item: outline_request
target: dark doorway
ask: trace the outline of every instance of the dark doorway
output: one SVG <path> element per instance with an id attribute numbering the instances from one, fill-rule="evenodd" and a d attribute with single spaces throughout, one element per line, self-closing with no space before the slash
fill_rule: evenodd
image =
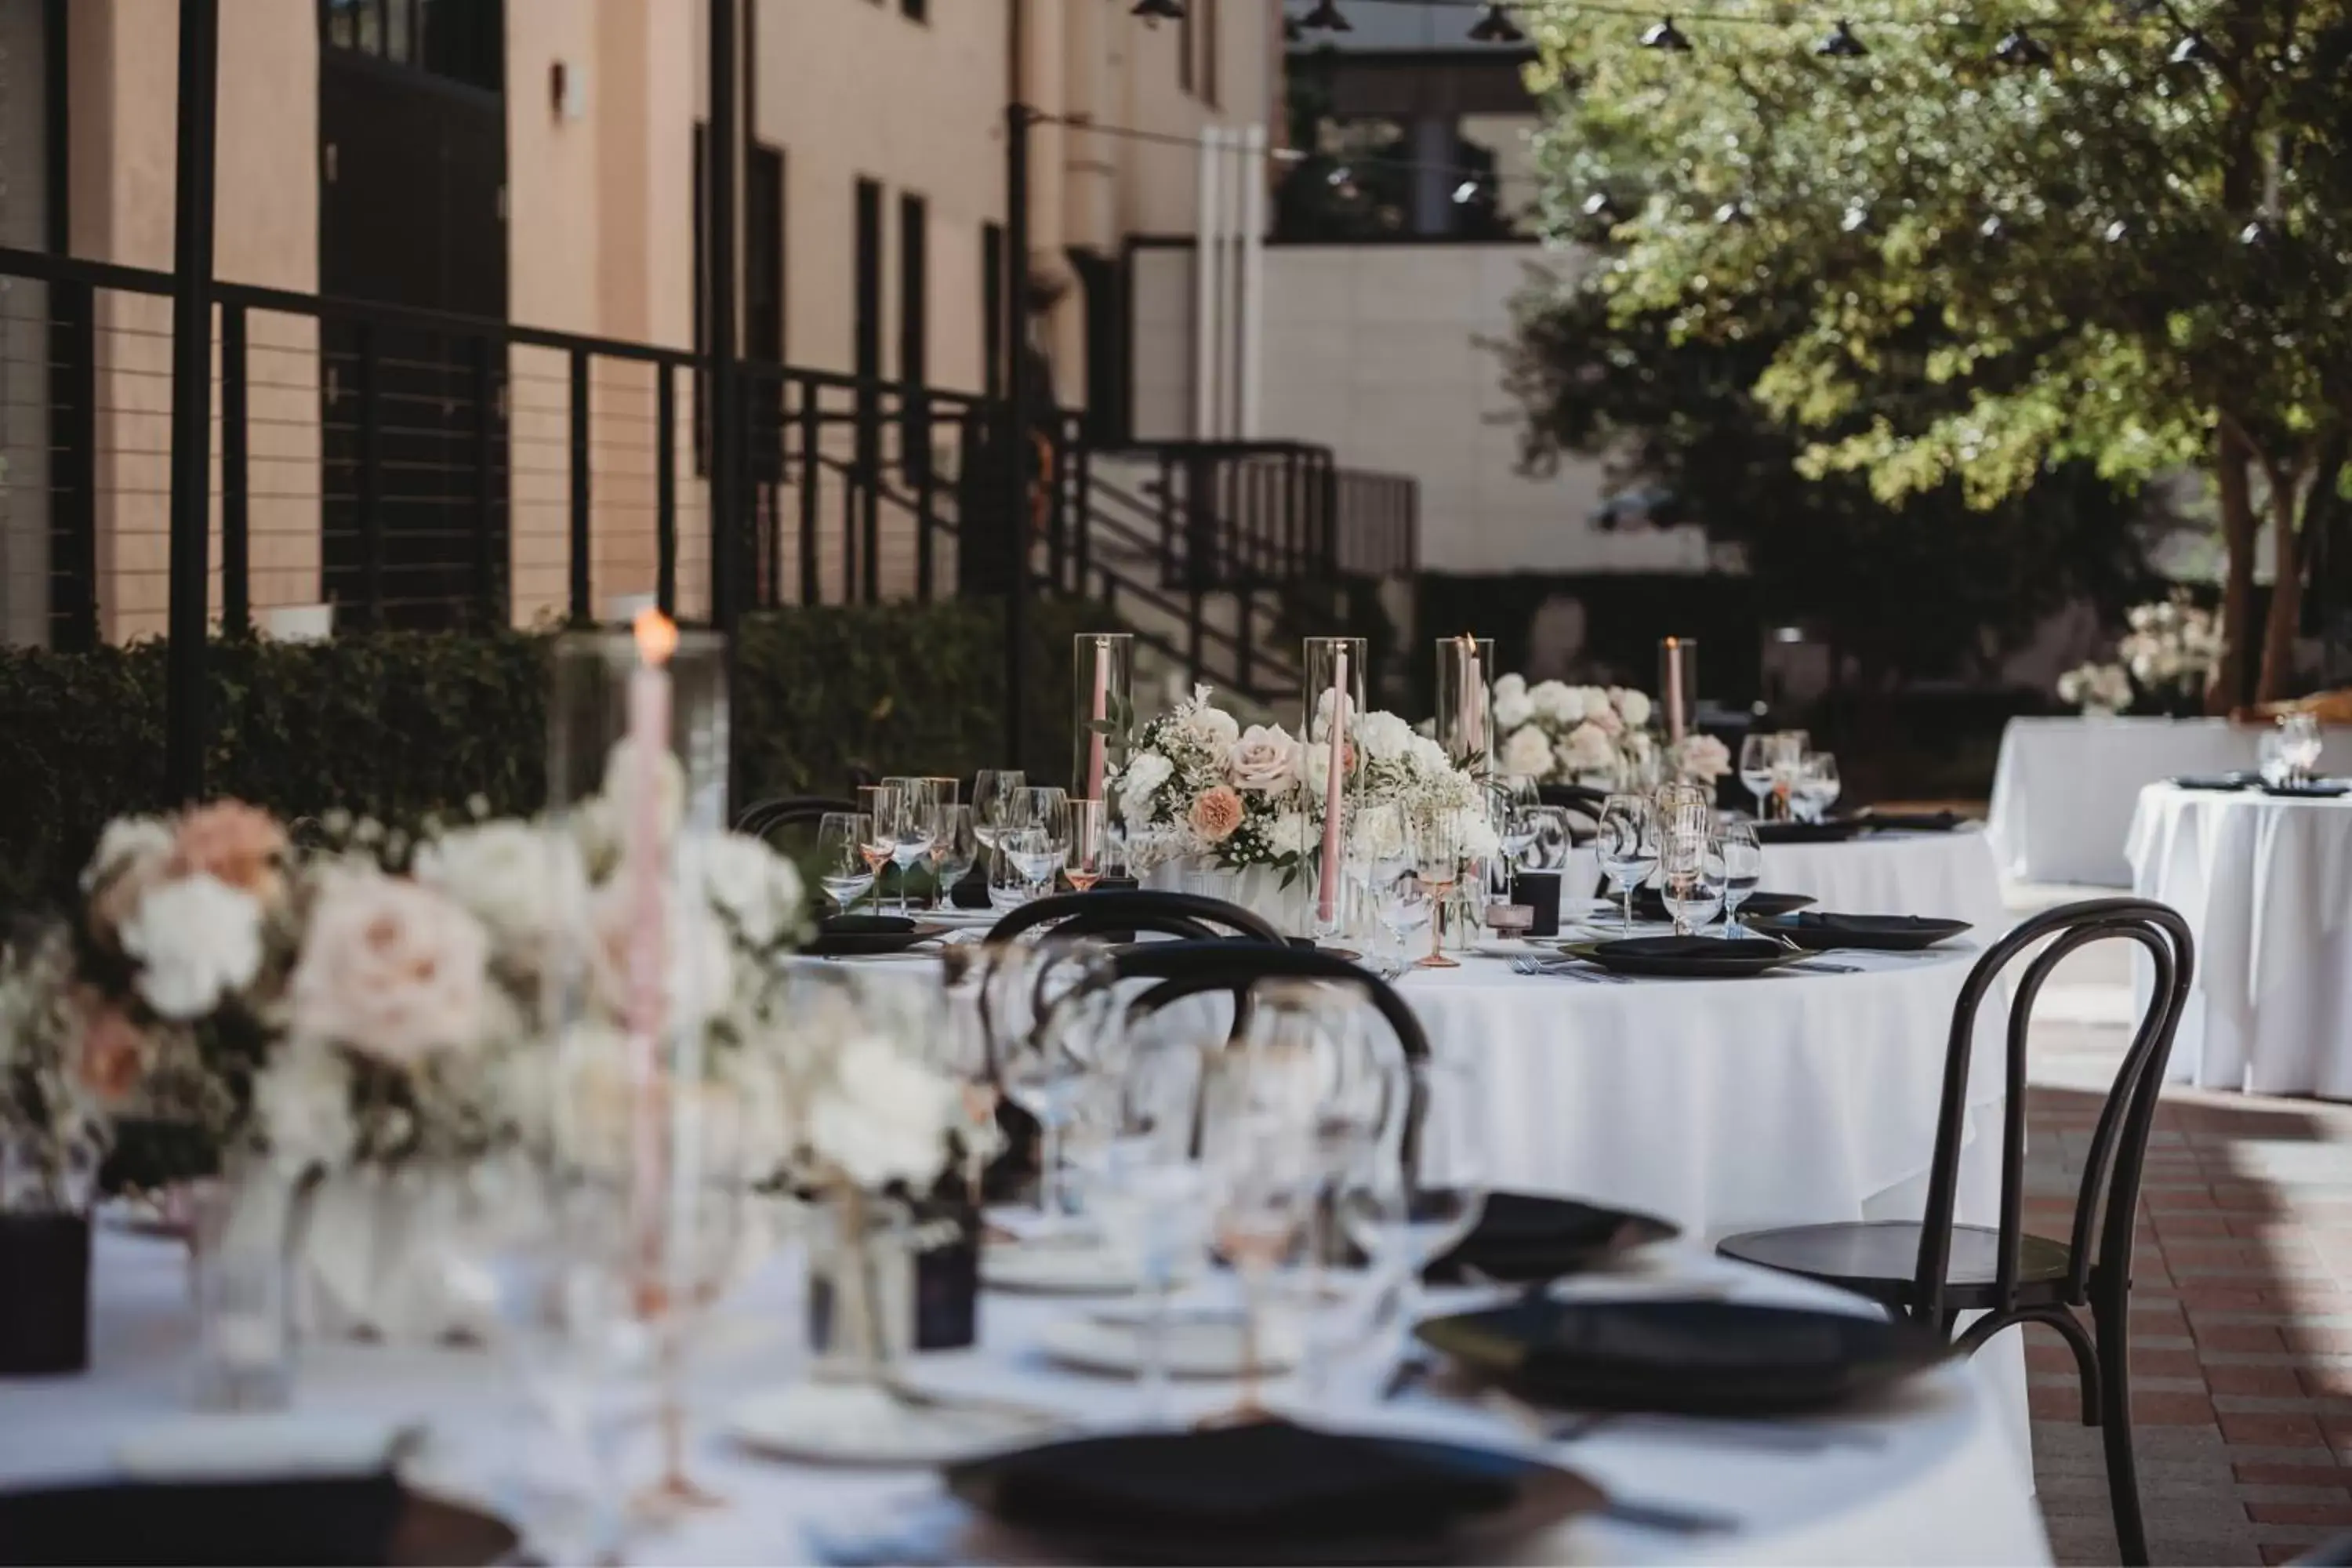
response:
<path id="1" fill-rule="evenodd" d="M 502 0 L 325 0 L 321 6 L 320 292 L 326 297 L 404 305 L 500 321 L 507 316 L 508 268 Z M 322 589 L 342 625 L 436 627 L 507 616 L 506 353 L 488 340 L 339 318 L 331 313 L 321 326 L 323 451 Z"/>
<path id="2" fill-rule="evenodd" d="M 1082 291 L 1085 333 L 1085 425 L 1089 444 L 1110 448 L 1127 444 L 1131 429 L 1131 382 L 1128 362 L 1129 333 L 1126 269 L 1120 262 L 1091 250 L 1073 248 L 1067 253 Z"/>

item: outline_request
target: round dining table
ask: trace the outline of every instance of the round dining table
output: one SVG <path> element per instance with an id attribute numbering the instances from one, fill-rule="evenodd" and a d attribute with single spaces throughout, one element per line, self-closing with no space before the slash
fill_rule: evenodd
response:
<path id="1" fill-rule="evenodd" d="M 2352 1099 L 2352 795 L 2327 798 L 2273 795 L 2253 786 L 2232 791 L 2191 789 L 2163 784 L 2141 791 L 2127 846 L 2137 892 L 2178 909 L 2196 941 L 2195 981 L 2167 1065 L 2169 1081 L 2250 1093 Z M 2147 963 L 2138 960 L 2135 994 L 2144 1007 L 2150 984 Z"/>
<path id="2" fill-rule="evenodd" d="M 1405 1433 L 1538 1456 L 1597 1483 L 1610 1505 L 1525 1541 L 1514 1560 L 1540 1563 L 2048 1563 L 2047 1540 L 1983 1391 L 1956 1365 L 1935 1367 L 1866 1403 L 1801 1420 L 1729 1423 L 1630 1416 L 1589 1423 L 1564 1436 L 1427 1379 L 1395 1394 L 1390 1348 L 1375 1343 L 1335 1368 L 1315 1398 L 1279 1380 L 1265 1391 L 1274 1410 L 1342 1430 Z M 789 1347 L 800 1276 L 790 1250 L 717 1310 L 698 1340 L 703 1365 L 688 1384 L 689 1475 L 718 1501 L 671 1524 L 625 1533 L 619 1560 L 634 1564 L 1051 1561 L 1026 1548 L 1014 1553 L 945 1489 L 938 1469 L 797 1462 L 756 1453 L 727 1434 L 735 1403 L 803 1373 Z M 102 1480 L 121 1475 L 121 1454 L 175 1435 L 184 1445 L 192 1420 L 268 1423 L 272 1417 L 192 1417 L 186 1397 L 194 1335 L 183 1249 L 171 1241 L 101 1231 L 96 1250 L 93 1365 L 83 1376 L 0 1383 L 0 1489 Z M 415 1489 L 499 1512 L 528 1465 L 530 1428 L 511 1369 L 488 1350 L 330 1342 L 304 1346 L 295 1405 L 299 1414 L 422 1435 L 402 1473 Z M 908 1358 L 902 1380 L 926 1398 L 1014 1401 L 1083 1431 L 1133 1428 L 1145 1415 L 1134 1383 L 1063 1369 L 1045 1352 L 1045 1331 L 1083 1302 L 984 1291 L 977 1347 Z M 1638 1256 L 1628 1279 L 1588 1278 L 1563 1289 L 1588 1295 L 1687 1293 L 1862 1312 L 1854 1297 L 1669 1247 Z M 1160 1420 L 1190 1421 L 1232 1407 L 1232 1382 L 1179 1383 Z M 618 1452 L 616 1470 L 651 1477 L 655 1435 L 649 1421 Z M 1434 1308 L 1493 1299 L 1457 1291 Z"/>

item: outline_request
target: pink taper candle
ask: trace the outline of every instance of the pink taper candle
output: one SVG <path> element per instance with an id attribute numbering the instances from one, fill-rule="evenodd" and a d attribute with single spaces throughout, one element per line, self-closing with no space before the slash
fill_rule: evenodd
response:
<path id="1" fill-rule="evenodd" d="M 1664 640 L 1665 660 L 1665 681 L 1666 725 L 1670 743 L 1678 746 L 1684 739 L 1686 721 L 1683 703 L 1682 647 L 1678 638 L 1669 637 Z"/>
<path id="2" fill-rule="evenodd" d="M 671 680 L 665 666 L 677 642 L 675 626 L 656 610 L 647 609 L 634 623 L 640 661 L 630 672 L 627 691 L 626 765 L 630 771 L 630 811 L 624 828 L 624 866 L 633 914 L 626 957 L 625 1019 L 633 1090 L 631 1217 L 639 1262 L 650 1284 L 660 1263 L 660 1209 L 664 1194 L 664 1120 L 659 1090 L 659 1044 L 663 1031 L 666 921 L 663 908 L 663 763 L 668 754 L 672 701 Z"/>
<path id="3" fill-rule="evenodd" d="M 1348 695 L 1349 657 L 1343 647 L 1335 656 L 1330 722 L 1326 730 L 1328 756 L 1326 784 L 1326 816 L 1318 900 L 1318 922 L 1328 928 L 1337 919 L 1339 866 L 1342 851 L 1342 793 L 1349 708 Z"/>
<path id="4" fill-rule="evenodd" d="M 1106 759 L 1106 737 L 1100 726 L 1108 720 L 1109 638 L 1097 637 L 1095 640 L 1094 680 L 1090 714 L 1095 726 L 1090 734 L 1087 776 L 1084 799 L 1102 800 Z"/>

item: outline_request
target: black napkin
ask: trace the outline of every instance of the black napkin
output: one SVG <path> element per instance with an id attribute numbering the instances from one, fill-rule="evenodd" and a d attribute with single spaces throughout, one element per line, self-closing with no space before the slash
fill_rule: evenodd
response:
<path id="1" fill-rule="evenodd" d="M 1889 812 L 1872 808 L 1863 814 L 1862 820 L 1874 828 L 1927 832 L 1953 832 L 1968 819 L 1950 810 L 1928 812 Z"/>
<path id="2" fill-rule="evenodd" d="M 961 1468 L 982 1484 L 982 1507 L 1006 1523 L 1073 1533 L 1133 1538 L 1159 1535 L 1266 1539 L 1337 1534 L 1356 1538 L 1398 1532 L 1425 1535 L 1452 1518 L 1508 1508 L 1517 1491 L 1507 1479 L 1440 1463 L 1404 1445 L 1268 1421 L 1205 1430 L 1124 1434 L 1055 1443 Z"/>
<path id="3" fill-rule="evenodd" d="M 2194 790 L 2230 791 L 2242 790 L 2257 782 L 2256 775 L 2242 772 L 2231 772 L 2216 774 L 2190 774 L 2176 776 L 2168 781 L 2177 787 Z"/>
<path id="4" fill-rule="evenodd" d="M 1804 910 L 1777 918 L 1777 924 L 1832 933 L 1874 934 L 1905 928 L 1920 929 L 1931 926 L 1940 928 L 1951 922 L 1938 919 L 1908 915 L 1853 915 L 1809 910 Z"/>
<path id="5" fill-rule="evenodd" d="M 1673 1224 L 1646 1215 L 1593 1205 L 1565 1198 L 1504 1191 L 1488 1194 L 1478 1224 L 1461 1244 L 1431 1265 L 1424 1277 L 1432 1284 L 1466 1281 L 1469 1269 L 1488 1279 L 1517 1282 L 1556 1278 L 1587 1268 L 1624 1248 L 1671 1237 L 1678 1232 Z"/>
<path id="6" fill-rule="evenodd" d="M 208 1483 L 111 1483 L 0 1494 L 0 1563 L 96 1564 L 386 1564 L 406 1498 L 390 1474 L 370 1476 Z"/>
<path id="7" fill-rule="evenodd" d="M 1817 823 L 1790 820 L 1757 822 L 1752 825 L 1760 845 L 1843 842 L 1858 836 L 1873 825 L 1861 819 L 1851 817 L 1838 817 Z"/>
<path id="8" fill-rule="evenodd" d="M 907 917 L 859 914 L 841 914 L 825 918 L 819 922 L 819 933 L 827 936 L 851 936 L 910 934 L 916 928 L 916 921 Z"/>
<path id="9" fill-rule="evenodd" d="M 1754 950 L 1718 936 L 1669 934 L 1615 940 L 1599 944 L 1641 957 L 1683 961 L 1738 961 L 1749 957 Z"/>
<path id="10" fill-rule="evenodd" d="M 953 885 L 948 899 L 954 908 L 964 910 L 985 910 L 991 907 L 988 896 L 988 879 L 984 862 L 977 864 Z"/>
<path id="11" fill-rule="evenodd" d="M 2315 798 L 2333 798 L 2352 793 L 2352 781 L 2335 779 L 2316 779 L 2300 784 L 2272 784 L 2265 781 L 2261 786 L 2265 793 L 2273 796 Z"/>

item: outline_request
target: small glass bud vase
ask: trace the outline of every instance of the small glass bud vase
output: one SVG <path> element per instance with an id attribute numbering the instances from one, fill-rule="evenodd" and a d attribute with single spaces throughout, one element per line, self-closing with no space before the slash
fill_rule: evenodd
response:
<path id="1" fill-rule="evenodd" d="M 1347 933 L 1352 925 L 1346 848 L 1360 804 L 1365 759 L 1352 741 L 1367 704 L 1369 644 L 1362 637 L 1307 637 L 1302 643 L 1303 689 L 1300 731 L 1307 763 L 1301 786 L 1308 804 L 1307 819 L 1317 829 L 1311 852 L 1312 876 L 1300 879 L 1303 918 L 1291 928 L 1324 941 Z"/>
<path id="2" fill-rule="evenodd" d="M 1436 644 L 1435 737 L 1450 759 L 1485 779 L 1494 773 L 1495 738 L 1491 688 L 1496 670 L 1495 642 L 1465 635 L 1439 639 Z"/>
<path id="3" fill-rule="evenodd" d="M 1116 776 L 1128 760 L 1134 721 L 1132 685 L 1134 641 L 1132 634 L 1086 632 L 1074 637 L 1072 798 L 1103 801 L 1108 781 Z"/>

